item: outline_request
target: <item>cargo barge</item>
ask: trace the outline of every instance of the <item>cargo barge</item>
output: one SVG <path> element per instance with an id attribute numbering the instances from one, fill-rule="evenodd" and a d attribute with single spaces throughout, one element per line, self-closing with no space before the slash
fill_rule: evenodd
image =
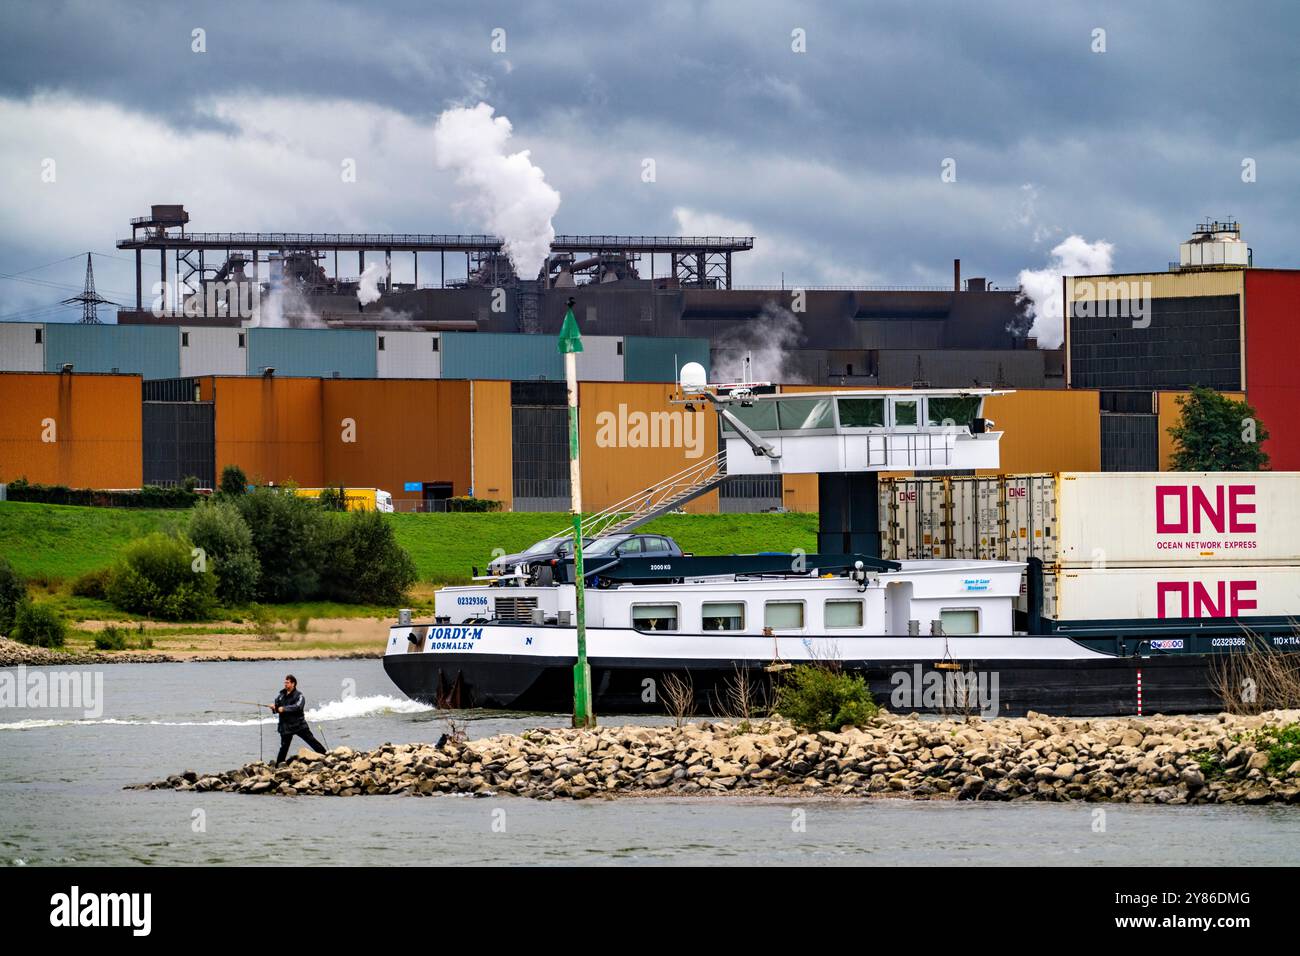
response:
<path id="1" fill-rule="evenodd" d="M 1300 652 L 1290 610 L 1300 604 L 1284 565 L 1253 567 L 1244 579 L 1229 565 L 1184 564 L 1155 572 L 1144 564 L 1151 552 L 1113 544 L 1114 568 L 1060 559 L 1054 510 L 1022 532 L 997 522 L 981 554 L 889 557 L 900 539 L 889 531 L 889 499 L 899 487 L 876 482 L 877 471 L 996 468 L 999 434 L 981 415 L 985 389 L 759 395 L 747 387 L 726 392 L 682 386 L 688 397 L 713 403 L 722 422 L 728 474 L 818 473 L 823 500 L 818 555 L 645 556 L 611 551 L 584 569 L 586 636 L 597 713 L 665 713 L 672 690 L 689 689 L 694 713 L 718 711 L 740 686 L 770 702 L 774 683 L 795 664 L 821 662 L 864 676 L 878 701 L 895 710 L 1017 716 L 1033 711 L 1070 716 L 1196 713 L 1223 709 L 1224 662 L 1244 655 Z M 432 623 L 401 619 L 390 631 L 383 667 L 407 695 L 437 706 L 563 712 L 571 708 L 577 641 L 574 560 L 561 554 L 474 585 L 440 590 Z M 1183 501 L 1234 516 L 1236 534 L 1255 534 L 1251 493 L 1223 489 L 1218 498 L 1184 488 Z M 673 498 L 657 499 L 650 488 L 640 513 L 597 515 L 583 522 L 583 536 L 631 528 L 682 502 L 679 480 Z M 1111 514 L 1087 520 L 1070 507 L 1079 523 L 1069 539 L 1081 548 L 1105 533 Z M 1242 583 L 1249 580 L 1279 589 L 1262 601 Z M 1288 545 L 1269 539 L 1261 553 L 1276 553 Z M 1049 614 L 1046 604 L 1049 585 L 1056 585 Z"/>

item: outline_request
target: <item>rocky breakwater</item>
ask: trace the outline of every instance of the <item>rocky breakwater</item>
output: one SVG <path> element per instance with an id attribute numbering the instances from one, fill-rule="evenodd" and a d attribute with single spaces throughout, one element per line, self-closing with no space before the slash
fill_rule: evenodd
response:
<path id="1" fill-rule="evenodd" d="M 163 654 L 127 651 L 78 653 L 31 646 L 0 636 L 0 667 L 35 666 L 60 666 L 93 665 L 112 663 L 151 663 L 172 662 L 176 659 Z"/>
<path id="2" fill-rule="evenodd" d="M 994 800 L 1105 801 L 1170 804 L 1209 803 L 1300 804 L 1300 759 L 1279 767 L 1290 751 L 1272 735 L 1300 719 L 1300 710 L 1248 716 L 1073 720 L 1032 715 L 1019 719 L 937 720 L 883 714 L 866 727 L 805 734 L 779 719 L 756 724 L 716 722 L 674 727 L 623 726 L 595 730 L 541 729 L 469 742 L 386 744 L 366 754 L 339 747 L 323 756 L 305 751 L 278 769 L 261 762 L 220 774 L 181 773 L 139 788 L 291 795 L 439 794 L 516 795 L 545 800 L 635 794 L 713 794 Z"/>

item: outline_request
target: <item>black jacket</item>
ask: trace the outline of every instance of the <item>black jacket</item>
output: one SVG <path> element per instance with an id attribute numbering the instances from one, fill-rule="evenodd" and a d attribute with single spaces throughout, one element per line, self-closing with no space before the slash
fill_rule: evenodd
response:
<path id="1" fill-rule="evenodd" d="M 305 709 L 305 698 L 301 691 L 296 688 L 291 692 L 281 690 L 274 703 L 277 708 L 284 707 L 283 712 L 278 713 L 278 729 L 280 734 L 293 734 L 307 729 L 307 723 L 304 715 Z"/>

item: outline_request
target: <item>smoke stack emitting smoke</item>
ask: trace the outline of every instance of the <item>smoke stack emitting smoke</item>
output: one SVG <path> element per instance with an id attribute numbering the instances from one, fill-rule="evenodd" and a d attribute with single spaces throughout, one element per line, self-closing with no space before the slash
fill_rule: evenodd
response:
<path id="1" fill-rule="evenodd" d="M 438 167 L 456 170 L 458 182 L 472 190 L 472 204 L 484 218 L 488 229 L 502 237 L 505 249 L 521 279 L 533 279 L 538 276 L 548 255 L 555 235 L 552 220 L 560 205 L 560 194 L 546 183 L 543 171 L 531 163 L 528 150 L 507 154 L 506 147 L 511 135 L 511 124 L 505 116 L 493 116 L 494 108 L 484 102 L 472 108 L 453 108 L 442 113 L 434 128 L 435 159 Z"/>
<path id="2" fill-rule="evenodd" d="M 1112 270 L 1113 245 L 1103 239 L 1091 244 L 1078 235 L 1071 235 L 1052 249 L 1049 264 L 1046 268 L 1038 270 L 1022 270 L 1018 276 L 1021 292 L 1016 302 L 1026 307 L 1032 322 L 1031 334 L 1036 336 L 1040 347 L 1052 349 L 1059 347 L 1064 339 L 1062 288 L 1062 276 L 1109 274 Z"/>
<path id="3" fill-rule="evenodd" d="M 802 322 L 791 311 L 773 302 L 766 302 L 759 316 L 719 339 L 712 379 L 719 382 L 764 381 L 794 385 L 801 380 L 797 369 L 791 364 L 792 350 L 797 348 L 803 337 Z"/>

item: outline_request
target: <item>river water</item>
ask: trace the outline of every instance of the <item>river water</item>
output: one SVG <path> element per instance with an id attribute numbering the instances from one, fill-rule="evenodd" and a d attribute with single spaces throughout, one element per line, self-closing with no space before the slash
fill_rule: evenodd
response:
<path id="1" fill-rule="evenodd" d="M 821 800 L 683 797 L 541 802 L 509 797 L 433 797 L 279 798 L 121 789 L 189 768 L 201 772 L 231 769 L 259 756 L 259 734 L 269 760 L 278 742 L 273 720 L 229 700 L 271 699 L 291 669 L 309 700 L 308 716 L 328 745 L 366 749 L 385 742 L 433 741 L 448 728 L 445 715 L 401 697 L 375 660 L 237 663 L 127 664 L 63 670 L 103 681 L 102 714 L 43 706 L 0 706 L 0 861 L 7 865 L 112 864 L 770 864 L 1295 865 L 1300 862 L 1300 809 L 1292 807 L 1183 807 Z M 467 714 L 471 738 L 565 722 L 563 715 L 504 716 Z"/>

